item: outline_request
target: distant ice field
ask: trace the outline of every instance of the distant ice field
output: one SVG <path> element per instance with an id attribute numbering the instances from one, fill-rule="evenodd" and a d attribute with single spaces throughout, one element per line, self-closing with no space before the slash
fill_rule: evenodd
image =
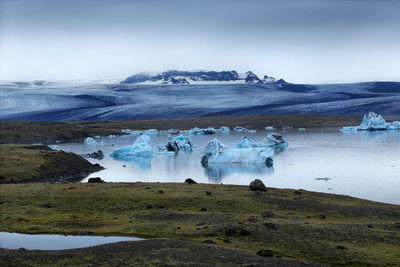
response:
<path id="1" fill-rule="evenodd" d="M 204 149 L 209 141 L 216 138 L 226 144 L 238 143 L 244 136 L 260 141 L 265 138 L 267 132 L 247 133 L 233 131 L 229 134 L 218 133 L 215 135 L 191 136 L 193 144 L 199 147 L 189 154 L 181 150 L 177 155 L 171 154 L 162 154 L 151 157 L 141 157 L 127 161 L 120 161 L 112 159 L 109 155 L 113 150 L 130 145 L 136 140 L 136 136 L 121 136 L 113 138 L 101 138 L 99 143 L 92 145 L 77 143 L 59 144 L 61 149 L 81 154 L 90 153 L 101 149 L 106 155 L 103 160 L 90 159 L 91 162 L 101 164 L 106 169 L 92 174 L 82 182 L 86 182 L 89 177 L 99 177 L 109 182 L 182 182 L 189 177 L 201 183 L 217 183 L 247 185 L 256 178 L 260 179 L 269 187 L 301 189 L 314 191 L 347 195 L 380 202 L 400 204 L 400 131 L 379 131 L 373 132 L 365 131 L 341 133 L 336 129 L 327 129 L 323 128 L 310 130 L 306 128 L 304 132 L 297 129 L 285 131 L 279 131 L 288 141 L 289 147 L 282 152 L 275 154 L 273 167 L 268 167 L 263 164 L 215 164 L 207 168 L 202 166 L 200 162 Z M 151 136 L 151 142 L 153 146 L 167 142 L 167 134 L 160 133 Z"/>
<path id="2" fill-rule="evenodd" d="M 10 83 L 1 83 L 0 114 L 0 120 L 41 120 L 54 121 L 77 120 L 122 120 L 135 119 L 192 117 L 216 115 L 284 114 L 365 114 L 372 111 L 385 115 L 400 115 L 400 83 L 392 82 L 377 82 L 350 84 L 322 85 L 274 84 L 241 84 L 155 85 L 91 84 L 79 84 L 51 83 L 39 86 L 29 83 Z"/>

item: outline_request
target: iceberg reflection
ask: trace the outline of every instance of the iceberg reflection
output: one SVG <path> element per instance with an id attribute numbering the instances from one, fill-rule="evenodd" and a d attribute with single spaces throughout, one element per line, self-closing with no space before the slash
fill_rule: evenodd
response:
<path id="1" fill-rule="evenodd" d="M 211 182 L 216 183 L 221 183 L 222 179 L 225 177 L 235 173 L 242 174 L 259 174 L 270 175 L 274 173 L 274 167 L 268 167 L 263 164 L 255 164 L 237 163 L 227 164 L 221 163 L 222 164 L 212 163 L 205 166 L 204 172 Z"/>

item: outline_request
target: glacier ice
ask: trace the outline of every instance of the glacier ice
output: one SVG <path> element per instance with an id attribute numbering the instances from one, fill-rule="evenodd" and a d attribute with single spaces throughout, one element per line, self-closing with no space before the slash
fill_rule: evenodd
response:
<path id="1" fill-rule="evenodd" d="M 84 142 L 85 144 L 92 145 L 96 144 L 96 140 L 95 139 L 91 137 L 86 137 L 88 138 L 85 138 Z"/>
<path id="2" fill-rule="evenodd" d="M 230 133 L 230 128 L 225 126 L 221 126 L 223 127 L 220 127 L 219 131 L 223 133 Z"/>
<path id="3" fill-rule="evenodd" d="M 168 137 L 168 143 L 166 144 L 161 144 L 157 145 L 157 151 L 160 152 L 178 152 L 179 150 L 190 151 L 192 150 L 194 146 L 189 136 L 185 136 L 181 134 L 175 137 Z"/>
<path id="4" fill-rule="evenodd" d="M 147 129 L 149 130 L 145 130 L 144 133 L 144 134 L 149 135 L 153 135 L 157 133 L 157 130 L 155 129 Z"/>
<path id="5" fill-rule="evenodd" d="M 53 150 L 60 150 L 60 147 L 57 145 L 48 145 L 49 148 Z"/>
<path id="6" fill-rule="evenodd" d="M 386 122 L 381 115 L 379 115 L 373 112 L 369 112 L 369 114 L 368 115 L 364 115 L 363 119 L 360 125 L 358 126 L 353 126 L 343 127 L 339 130 L 343 132 L 360 131 L 365 131 L 386 130 L 400 130 L 400 123 L 399 121 L 395 121 L 391 123 Z"/>
<path id="7" fill-rule="evenodd" d="M 142 135 L 141 135 L 137 138 L 132 146 L 130 146 L 114 150 L 110 155 L 112 158 L 117 159 L 128 159 L 128 161 L 130 157 L 150 157 L 154 154 L 154 150 L 151 145 L 151 141 L 149 136 L 144 134 Z"/>
<path id="8" fill-rule="evenodd" d="M 245 131 L 246 128 L 239 126 L 237 126 L 233 128 L 235 129 L 233 130 L 238 131 Z"/>
<path id="9" fill-rule="evenodd" d="M 270 131 L 274 130 L 274 127 L 270 126 L 268 126 L 264 128 L 266 129 L 264 130 Z"/>
<path id="10" fill-rule="evenodd" d="M 215 163 L 260 163 L 265 164 L 268 166 L 272 166 L 274 151 L 273 147 L 255 147 L 251 146 L 251 140 L 246 144 L 242 144 L 243 147 L 228 147 L 221 143 L 218 139 L 214 139 L 208 143 L 201 161 L 204 166 Z"/>
<path id="11" fill-rule="evenodd" d="M 196 135 L 211 135 L 216 133 L 216 130 L 212 127 L 207 128 L 203 129 L 196 127 L 189 130 L 189 134 Z"/>

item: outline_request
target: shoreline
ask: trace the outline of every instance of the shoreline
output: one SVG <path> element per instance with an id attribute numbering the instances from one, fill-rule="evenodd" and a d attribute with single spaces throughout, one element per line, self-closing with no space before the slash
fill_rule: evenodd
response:
<path id="1" fill-rule="evenodd" d="M 339 264 L 344 261 L 350 265 L 375 264 L 379 262 L 389 264 L 400 258 L 400 253 L 392 245 L 400 241 L 400 205 L 387 204 L 341 195 L 313 192 L 302 190 L 268 188 L 264 191 L 251 191 L 248 186 L 202 184 L 166 183 L 73 183 L 51 184 L 46 183 L 28 184 L 2 184 L 0 198 L 2 211 L 1 220 L 1 231 L 35 234 L 76 234 L 80 231 L 88 231 L 96 235 L 108 236 L 113 235 L 173 240 L 183 240 L 198 244 L 210 239 L 219 246 L 246 250 L 254 254 L 264 248 L 271 250 L 276 257 L 301 259 L 322 264 Z M 346 249 L 336 249 L 343 245 Z M 45 191 L 47 195 L 39 197 Z"/>
<path id="2" fill-rule="evenodd" d="M 359 125 L 362 120 L 362 115 L 327 115 L 305 114 L 293 114 L 291 115 L 259 115 L 237 116 L 220 116 L 166 119 L 136 120 L 122 121 L 84 121 L 62 122 L 1 121 L 0 143 L 30 143 L 37 142 L 50 143 L 74 141 L 82 140 L 87 137 L 92 136 L 123 135 L 121 130 L 125 129 L 140 130 L 150 129 L 154 128 L 158 130 L 167 130 L 172 128 L 179 129 L 190 129 L 196 127 L 204 128 L 211 127 L 218 128 L 222 126 L 233 128 L 238 125 L 244 127 L 248 125 L 249 129 L 262 130 L 267 126 L 271 126 L 277 128 L 284 126 L 312 128 L 321 127 L 338 127 L 354 125 Z M 388 121 L 398 119 L 396 116 L 386 116 Z"/>

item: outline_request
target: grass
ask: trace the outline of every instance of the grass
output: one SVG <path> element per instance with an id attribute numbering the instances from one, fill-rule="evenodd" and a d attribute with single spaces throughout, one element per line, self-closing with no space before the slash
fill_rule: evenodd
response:
<path id="1" fill-rule="evenodd" d="M 2 231 L 14 231 L 24 233 L 47 233 L 74 234 L 80 230 L 89 230 L 98 235 L 117 235 L 177 239 L 198 242 L 210 239 L 221 245 L 255 252 L 262 248 L 272 249 L 278 256 L 300 259 L 328 264 L 346 264 L 355 266 L 395 264 L 400 262 L 400 229 L 394 224 L 400 220 L 400 206 L 363 200 L 345 196 L 310 192 L 302 190 L 274 189 L 256 193 L 243 186 L 202 184 L 188 185 L 173 183 L 110 183 L 100 184 L 68 183 L 66 184 L 13 184 L 1 185 L 0 193 Z M 275 217 L 265 218 L 260 215 L 265 211 L 273 212 Z M 344 245 L 349 249 L 337 249 L 337 245 Z M 206 190 L 212 191 L 212 195 L 205 195 Z M 372 223 L 373 229 L 367 226 Z"/>
<path id="2" fill-rule="evenodd" d="M 304 127 L 339 127 L 349 125 L 357 125 L 362 121 L 362 116 L 358 115 L 336 115 L 295 114 L 291 115 L 258 115 L 236 116 L 217 116 L 190 118 L 180 118 L 124 121 L 70 122 L 36 122 L 14 121 L 4 121 L 0 122 L 1 129 L 0 134 L 1 143 L 18 143 L 43 142 L 68 141 L 82 139 L 89 136 L 117 134 L 121 134 L 121 129 L 134 129 L 138 130 L 155 128 L 158 129 L 168 129 L 172 128 L 181 129 L 189 129 L 195 127 L 216 127 L 227 126 L 232 128 L 238 125 L 247 126 L 252 129 L 263 129 L 267 126 L 279 127 L 283 126 Z M 387 117 L 387 119 L 396 119 Z"/>
<path id="3" fill-rule="evenodd" d="M 96 170 L 100 170 L 101 168 L 94 166 L 85 159 L 73 153 L 68 153 L 61 151 L 52 151 L 46 146 L 18 145 L 8 145 L 2 144 L 0 147 L 0 168 L 1 172 L 0 177 L 0 183 L 28 182 L 42 180 L 42 181 L 49 180 L 62 180 L 68 178 L 81 178 L 85 175 Z"/>

